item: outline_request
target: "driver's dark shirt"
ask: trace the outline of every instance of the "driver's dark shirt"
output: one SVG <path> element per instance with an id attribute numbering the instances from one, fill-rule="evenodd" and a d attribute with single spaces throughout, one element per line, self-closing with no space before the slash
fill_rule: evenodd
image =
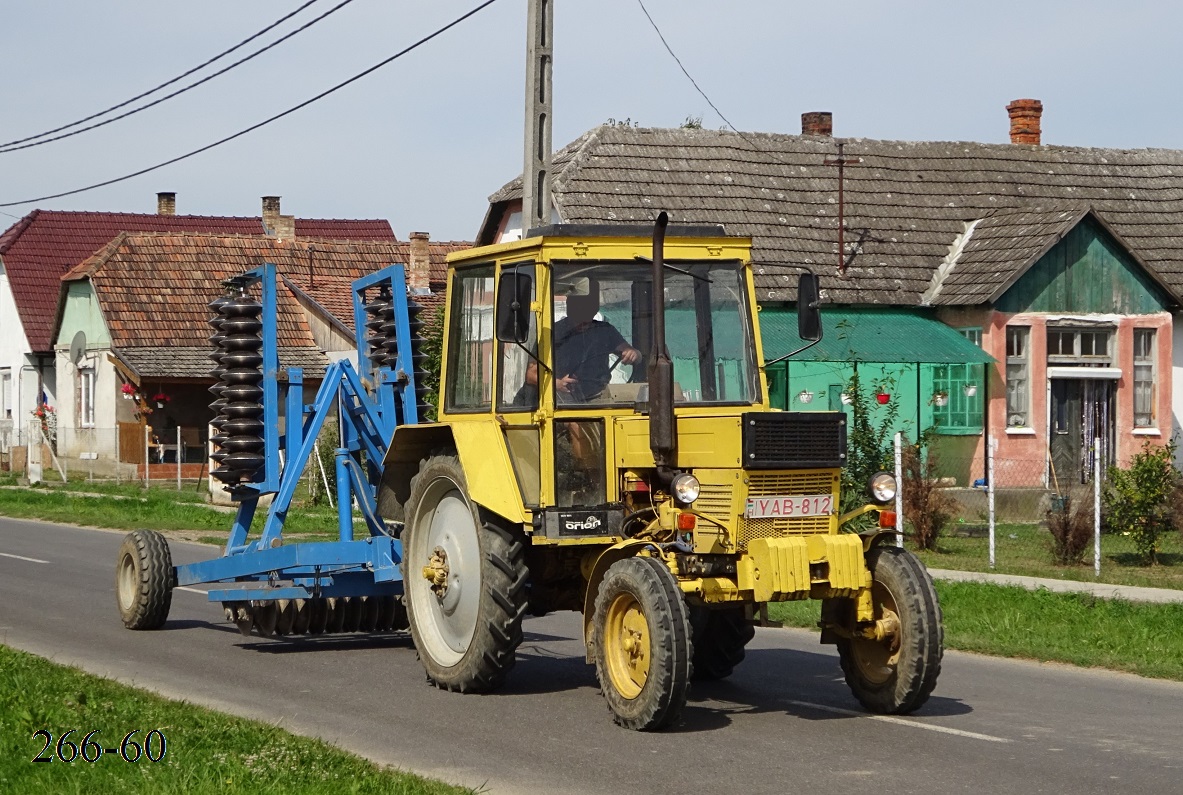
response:
<path id="1" fill-rule="evenodd" d="M 571 396 L 577 401 L 592 399 L 603 390 L 610 380 L 609 354 L 615 351 L 626 342 L 622 335 L 610 324 L 604 321 L 594 320 L 585 328 L 580 331 L 569 318 L 562 318 L 554 324 L 553 335 L 555 354 L 555 378 L 573 375 L 579 383 L 572 385 Z"/>

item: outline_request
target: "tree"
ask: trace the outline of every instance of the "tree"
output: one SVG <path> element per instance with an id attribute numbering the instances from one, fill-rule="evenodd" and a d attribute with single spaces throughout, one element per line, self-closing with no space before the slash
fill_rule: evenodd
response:
<path id="1" fill-rule="evenodd" d="M 1165 445 L 1154 445 L 1147 441 L 1125 469 L 1113 465 L 1109 468 L 1102 496 L 1102 504 L 1107 526 L 1113 531 L 1130 534 L 1135 542 L 1139 560 L 1142 565 L 1153 565 L 1157 562 L 1158 546 L 1161 535 L 1173 528 L 1172 502 L 1182 474 L 1173 464 L 1175 445 L 1173 440 Z"/>
<path id="2" fill-rule="evenodd" d="M 839 510 L 844 513 L 865 504 L 867 499 L 866 489 L 872 475 L 882 470 L 892 470 L 894 465 L 894 448 L 892 440 L 892 432 L 898 416 L 898 401 L 888 402 L 878 423 L 873 420 L 872 411 L 879 405 L 874 398 L 874 390 L 885 384 L 895 385 L 889 379 L 864 393 L 856 364 L 853 373 L 845 388 L 845 394 L 850 397 L 851 418 L 847 436 L 847 462 L 842 471 L 841 506 Z"/>

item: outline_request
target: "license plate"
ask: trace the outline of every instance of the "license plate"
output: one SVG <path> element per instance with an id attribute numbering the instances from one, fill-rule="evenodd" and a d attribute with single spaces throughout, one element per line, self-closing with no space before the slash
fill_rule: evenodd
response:
<path id="1" fill-rule="evenodd" d="M 799 517 L 804 516 L 828 515 L 833 512 L 832 495 L 818 495 L 784 496 L 749 497 L 746 502 L 745 517 L 750 518 Z"/>

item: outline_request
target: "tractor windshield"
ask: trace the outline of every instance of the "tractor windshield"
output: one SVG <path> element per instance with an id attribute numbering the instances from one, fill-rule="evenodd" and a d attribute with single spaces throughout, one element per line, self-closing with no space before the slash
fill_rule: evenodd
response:
<path id="1" fill-rule="evenodd" d="M 553 308 L 551 348 L 557 404 L 633 404 L 643 398 L 653 339 L 652 267 L 637 262 L 555 263 L 552 276 Z M 670 261 L 665 276 L 665 330 L 667 345 L 674 366 L 676 403 L 751 403 L 759 401 L 759 382 L 755 361 L 752 325 L 742 266 L 737 262 Z"/>

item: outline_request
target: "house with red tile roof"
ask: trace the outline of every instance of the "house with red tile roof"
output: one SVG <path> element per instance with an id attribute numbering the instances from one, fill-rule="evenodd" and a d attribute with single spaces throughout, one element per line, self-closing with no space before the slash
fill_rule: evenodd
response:
<path id="1" fill-rule="evenodd" d="M 0 420 L 13 420 L 16 441 L 31 418 L 30 412 L 42 401 L 54 406 L 58 399 L 53 323 L 62 285 L 60 277 L 123 233 L 195 233 L 341 241 L 380 241 L 393 245 L 397 240 L 387 220 L 330 220 L 297 218 L 280 213 L 280 197 L 264 197 L 261 217 L 228 217 L 175 215 L 175 193 L 160 193 L 157 214 L 34 210 L 0 235 Z"/>
<path id="2" fill-rule="evenodd" d="M 411 285 L 431 285 L 431 269 L 441 267 L 447 251 L 467 244 L 428 244 L 427 235 L 415 233 L 410 243 L 314 240 L 235 235 L 123 233 L 65 274 L 54 323 L 54 347 L 58 380 L 58 453 L 73 459 L 90 453 L 103 462 L 142 462 L 145 436 L 160 441 L 155 450 L 196 464 L 204 461 L 211 399 L 209 302 L 224 293 L 222 281 L 267 263 L 275 264 L 279 277 L 277 298 L 280 368 L 301 367 L 309 402 L 331 360 L 356 356 L 351 282 L 393 263 L 407 264 Z M 420 301 L 428 305 L 435 297 L 418 287 Z M 86 338 L 85 347 L 71 344 L 80 333 Z"/>

